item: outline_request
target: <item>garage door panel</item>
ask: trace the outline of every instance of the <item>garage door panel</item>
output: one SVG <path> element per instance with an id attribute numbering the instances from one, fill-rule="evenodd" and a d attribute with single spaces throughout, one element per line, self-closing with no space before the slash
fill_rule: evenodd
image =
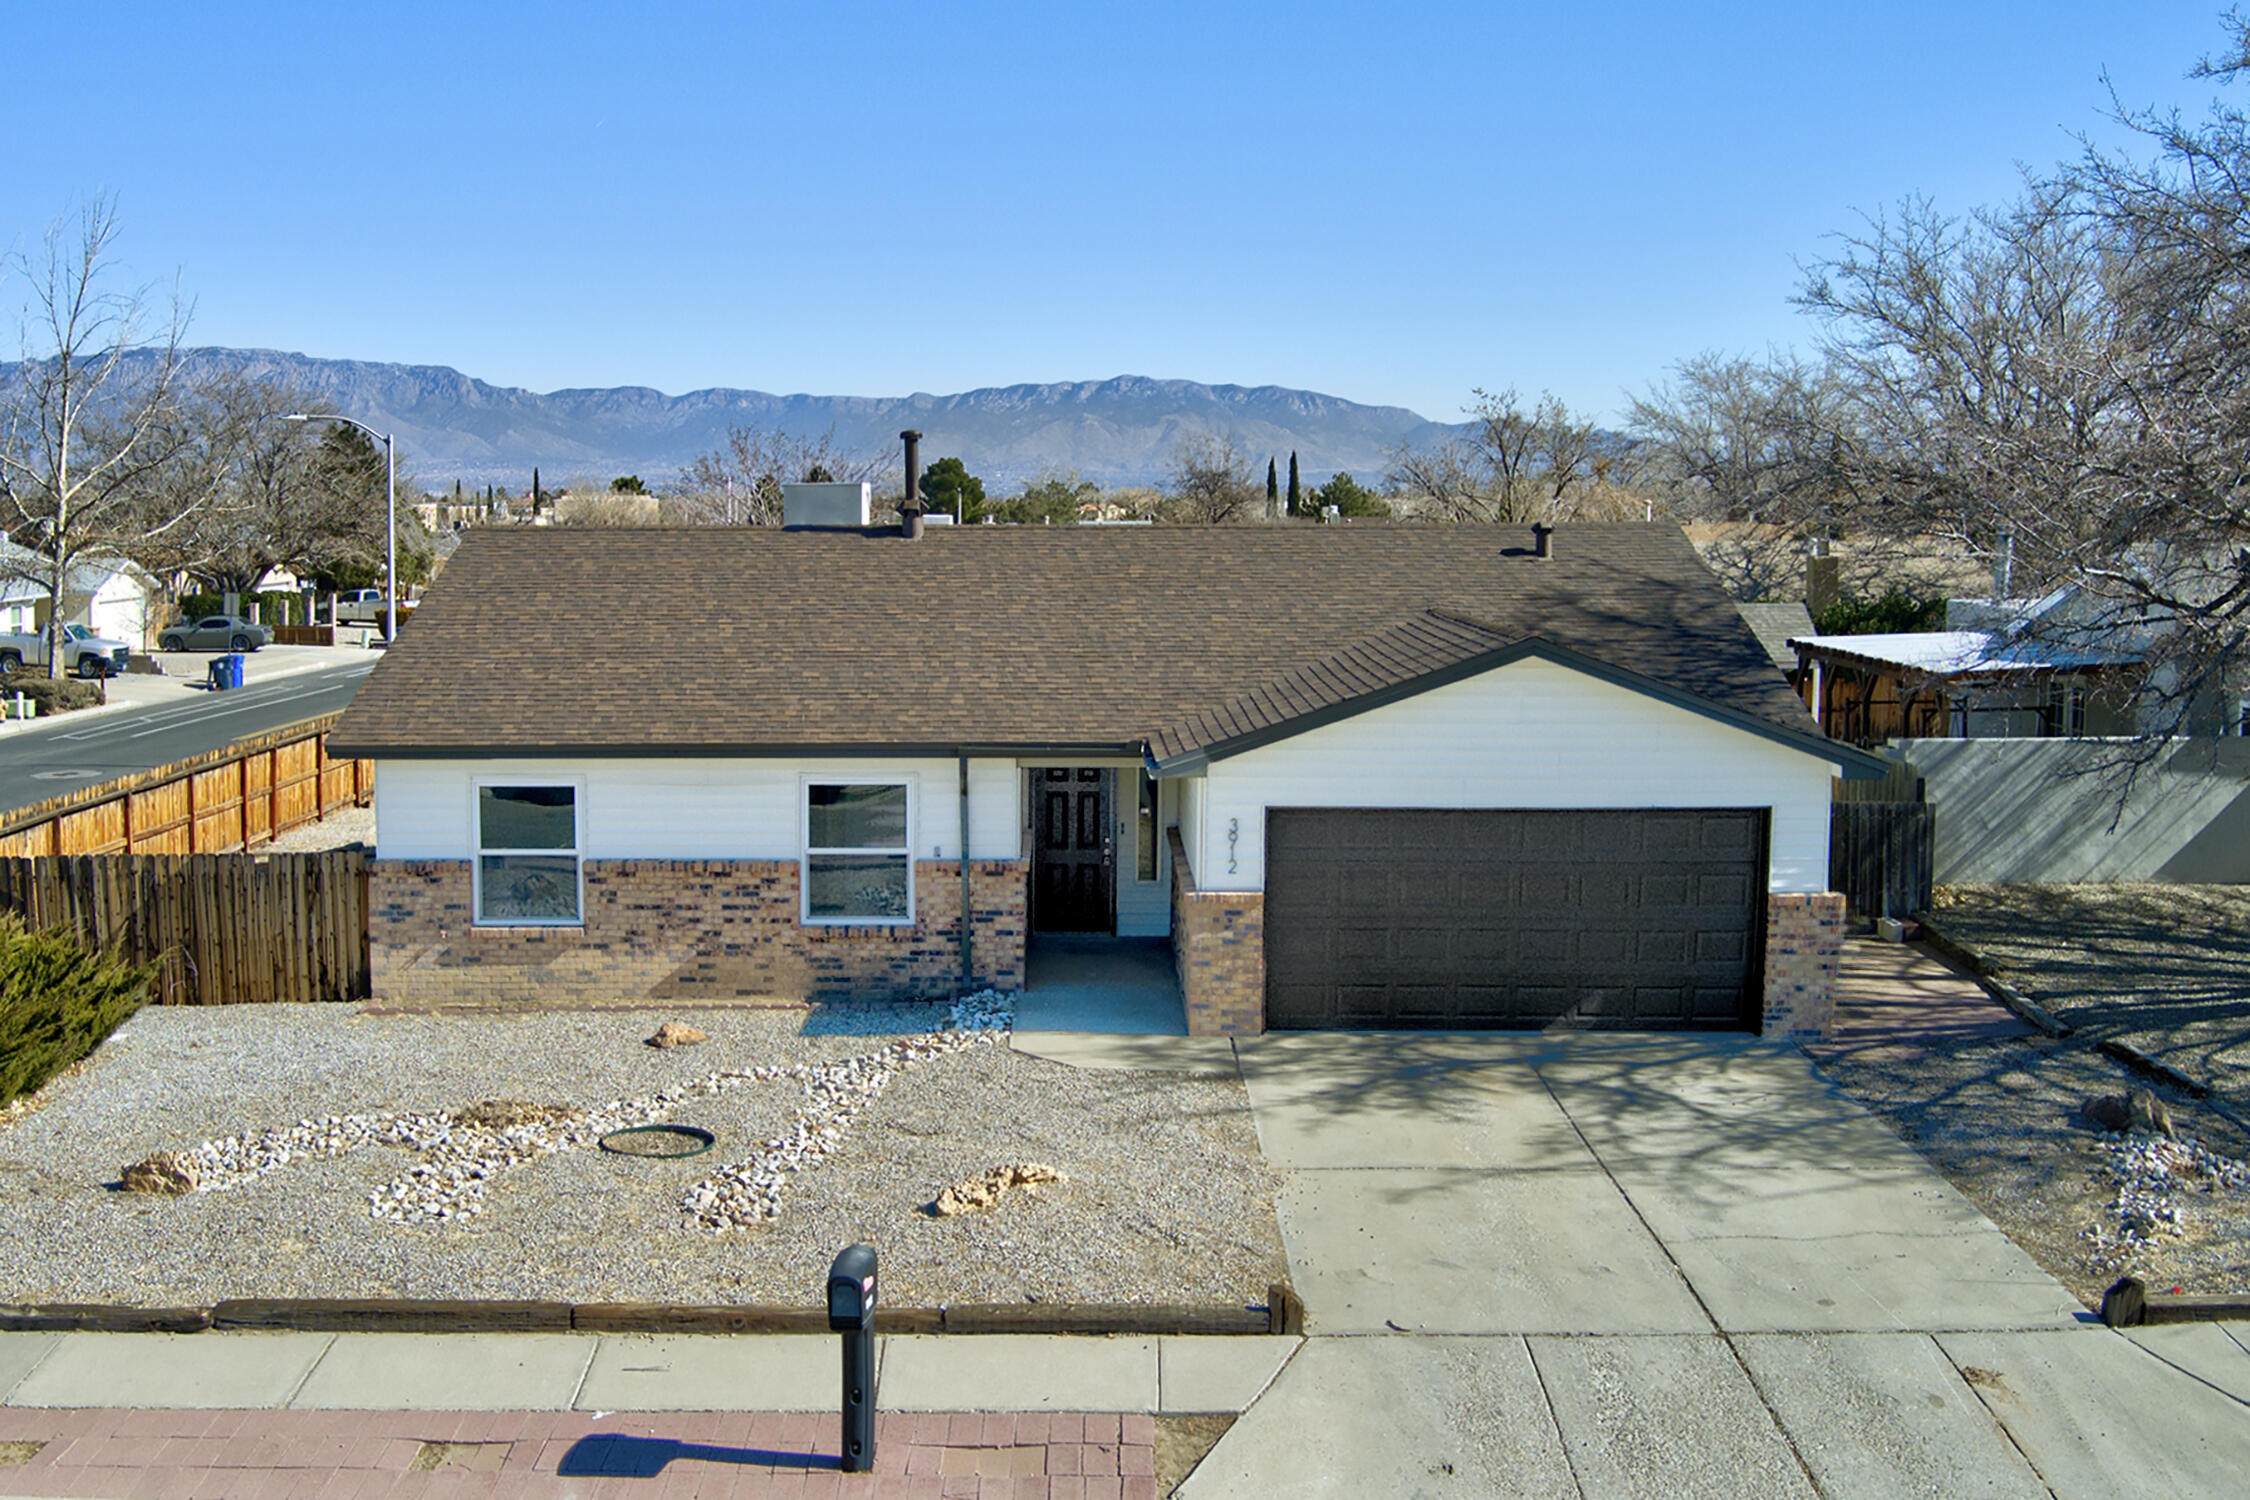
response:
<path id="1" fill-rule="evenodd" d="M 1685 965 L 1697 960 L 1701 935 L 1676 931 L 1650 931 L 1634 933 L 1632 960 L 1644 968 Z"/>
<path id="2" fill-rule="evenodd" d="M 1580 811 L 1275 810 L 1267 832 L 1268 1022 L 1275 1027 L 1538 1027 L 1557 1022 L 1620 1027 L 1743 1026 L 1753 1022 L 1752 983 L 1762 924 L 1767 815 L 1761 810 L 1641 810 Z"/>

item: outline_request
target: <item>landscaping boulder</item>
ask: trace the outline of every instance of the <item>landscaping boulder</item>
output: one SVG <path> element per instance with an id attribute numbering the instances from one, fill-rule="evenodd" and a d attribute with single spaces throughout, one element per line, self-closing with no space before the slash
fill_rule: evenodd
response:
<path id="1" fill-rule="evenodd" d="M 661 1024 L 654 1035 L 646 1039 L 648 1045 L 662 1049 L 698 1044 L 708 1040 L 706 1033 L 701 1030 L 681 1023 L 668 1021 Z"/>
<path id="2" fill-rule="evenodd" d="M 200 1170 L 196 1159 L 191 1153 L 164 1151 L 122 1168 L 123 1187 L 128 1192 L 165 1195 L 183 1195 L 195 1190 L 200 1180 Z"/>
<path id="3" fill-rule="evenodd" d="M 1065 1175 L 1053 1167 L 1037 1163 L 1020 1163 L 1000 1166 L 978 1177 L 966 1179 L 947 1188 L 939 1194 L 930 1210 L 940 1217 L 990 1209 L 1010 1188 L 1068 1181 Z"/>
<path id="4" fill-rule="evenodd" d="M 2174 1136 L 2174 1127 L 2165 1103 L 2146 1088 L 2135 1088 L 2123 1095 L 2103 1095 L 2088 1099 L 2081 1107 L 2080 1116 L 2090 1123 L 2121 1133 L 2138 1132 L 2170 1138 Z"/>

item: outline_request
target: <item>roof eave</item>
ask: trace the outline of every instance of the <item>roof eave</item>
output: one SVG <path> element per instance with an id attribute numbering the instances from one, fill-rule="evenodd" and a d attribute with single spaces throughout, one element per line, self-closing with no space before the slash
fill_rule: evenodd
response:
<path id="1" fill-rule="evenodd" d="M 1138 759 L 1145 753 L 1142 742 L 962 742 L 958 741 L 832 742 L 765 742 L 743 743 L 490 745 L 486 744 L 393 744 L 332 738 L 328 752 L 335 758 L 403 761 L 428 760 L 555 759 L 661 759 L 716 758 L 758 759 L 842 757 L 853 758 L 1020 758 L 1032 756 Z"/>

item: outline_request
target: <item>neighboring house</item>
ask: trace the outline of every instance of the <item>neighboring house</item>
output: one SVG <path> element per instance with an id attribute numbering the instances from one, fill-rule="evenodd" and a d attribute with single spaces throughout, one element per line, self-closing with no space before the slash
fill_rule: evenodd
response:
<path id="1" fill-rule="evenodd" d="M 588 1002 L 926 996 L 1025 982 L 1027 945 L 1048 933 L 1169 937 L 1192 1031 L 1243 1035 L 1271 1027 L 1721 1027 L 1800 1035 L 1826 1026 L 1843 904 L 1827 887 L 1830 778 L 1879 774 L 1882 761 L 1824 737 L 1676 527 L 1636 525 L 1533 531 L 1499 527 L 1048 527 L 473 531 L 333 733 L 329 751 L 376 761 L 377 851 L 369 871 L 374 994 L 395 1001 Z"/>
<path id="2" fill-rule="evenodd" d="M 1738 602 L 1735 607 L 1775 666 L 1788 676 L 1794 686 L 1798 681 L 1799 661 L 1792 643 L 1795 638 L 1812 636 L 1815 632 L 1809 608 L 1802 600 L 1781 602 Z"/>
<path id="3" fill-rule="evenodd" d="M 64 623 L 85 625 L 100 636 L 146 648 L 159 588 L 137 565 L 119 558 L 81 558 L 66 577 L 63 599 Z M 46 628 L 50 603 L 45 562 L 38 554 L 0 537 L 0 630 L 29 633 Z"/>
<path id="4" fill-rule="evenodd" d="M 2137 659 L 2132 653 L 2064 639 L 1981 628 L 1930 632 L 1796 637 L 1787 642 L 1799 661 L 1794 678 L 1826 735 L 1855 744 L 1871 745 L 1898 738 L 2008 738 L 2132 734 L 2134 722 L 2118 708 L 2123 696 L 2103 689 L 2124 686 Z"/>

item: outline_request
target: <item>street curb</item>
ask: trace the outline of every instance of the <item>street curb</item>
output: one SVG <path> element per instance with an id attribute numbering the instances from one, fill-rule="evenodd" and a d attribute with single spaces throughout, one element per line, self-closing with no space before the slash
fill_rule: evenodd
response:
<path id="1" fill-rule="evenodd" d="M 537 1301 L 370 1299 L 229 1299 L 208 1308 L 150 1308 L 102 1304 L 0 1304 L 0 1331 L 197 1333 L 211 1330 L 254 1331 L 434 1333 L 636 1333 L 782 1335 L 830 1333 L 823 1308 L 642 1303 L 578 1304 Z M 1265 1305 L 1127 1304 L 959 1304 L 928 1308 L 877 1308 L 874 1327 L 879 1334 L 915 1335 L 1248 1336 L 1303 1333 L 1303 1303 L 1288 1283 L 1274 1283 Z"/>

